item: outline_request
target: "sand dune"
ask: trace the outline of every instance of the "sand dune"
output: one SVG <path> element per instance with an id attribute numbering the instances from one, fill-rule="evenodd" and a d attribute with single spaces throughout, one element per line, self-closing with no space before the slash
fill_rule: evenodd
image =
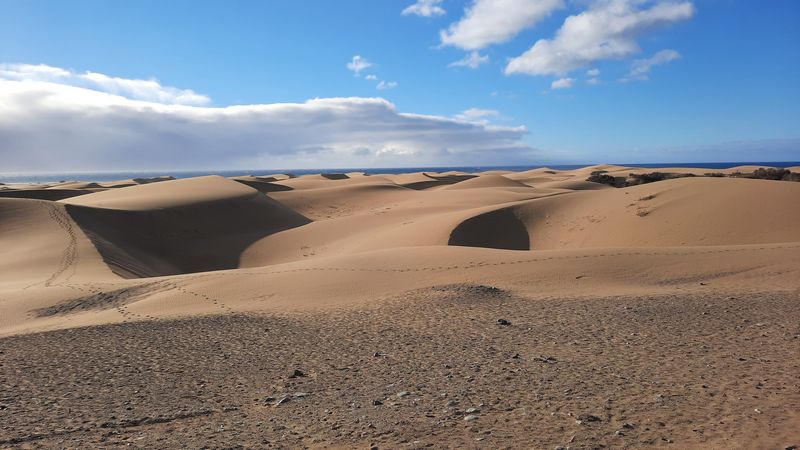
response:
<path id="1" fill-rule="evenodd" d="M 64 247 L 77 246 L 85 256 L 66 265 L 77 274 L 98 274 L 98 281 L 142 279 L 229 270 L 259 270 L 286 263 L 312 266 L 321 258 L 354 258 L 393 250 L 391 261 L 409 254 L 408 270 L 422 266 L 449 247 L 471 247 L 509 253 L 511 259 L 543 251 L 601 251 L 605 249 L 663 249 L 793 244 L 800 241 L 800 210 L 792 207 L 800 198 L 800 183 L 730 178 L 682 178 L 619 189 L 584 181 L 595 170 L 635 171 L 639 169 L 602 165 L 571 171 L 556 171 L 545 168 L 521 173 L 472 175 L 463 173 L 383 175 L 350 174 L 289 177 L 238 177 L 232 180 L 212 177 L 153 182 L 95 192 L 93 183 L 84 183 L 83 195 L 52 202 L 21 199 L 3 199 L 2 240 L 8 255 L 1 282 L 13 287 L 44 280 L 53 293 L 63 271 Z M 516 180 L 545 175 L 563 180 L 531 186 Z M 39 319 L 26 319 L 16 324 L 19 329 L 37 328 Z M 484 258 L 477 253 L 466 252 L 462 261 Z M 563 295 L 571 295 L 574 285 L 566 284 Z M 457 280 L 428 280 L 429 285 Z M 12 289 L 5 296 L 12 299 L 19 294 Z M 167 290 L 152 297 L 177 294 Z M 509 276 L 497 273 L 497 283 Z M 65 222 L 73 231 L 65 234 Z M 103 285 L 91 288 L 103 292 Z"/>
<path id="2" fill-rule="evenodd" d="M 65 200 L 69 213 L 93 241 L 107 263 L 119 274 L 131 277 L 152 276 L 233 268 L 237 267 L 242 249 L 266 235 L 308 223 L 308 219 L 253 189 L 237 182 L 218 177 L 201 177 L 131 187 L 90 194 L 82 197 Z"/>
<path id="3" fill-rule="evenodd" d="M 800 196 L 800 184 L 759 180 L 706 178 L 692 179 L 682 178 L 627 188 L 575 193 L 567 196 L 532 201 L 518 207 L 515 212 L 527 226 L 532 237 L 534 249 L 623 246 L 630 247 L 748 244 L 800 241 L 800 227 L 795 226 L 800 218 L 800 209 L 774 206 L 789 204 Z"/>
<path id="4" fill-rule="evenodd" d="M 531 188 L 527 185 L 510 179 L 502 175 L 490 174 L 468 179 L 458 183 L 446 187 L 443 189 L 465 189 L 488 188 Z"/>
<path id="5" fill-rule="evenodd" d="M 190 429 L 250 426 L 241 441 L 256 448 L 267 440 L 277 447 L 346 448 L 404 448 L 435 436 L 459 448 L 545 446 L 640 448 L 675 442 L 677 448 L 782 448 L 792 443 L 800 418 L 791 406 L 800 402 L 796 388 L 797 323 L 800 319 L 800 182 L 702 176 L 713 170 L 676 168 L 657 171 L 698 175 L 621 188 L 586 181 L 593 172 L 604 171 L 616 177 L 650 173 L 652 169 L 600 165 L 568 171 L 543 168 L 522 172 L 371 174 L 357 173 L 190 178 L 2 186 L 0 205 L 0 355 L 27 362 L 28 372 L 0 369 L 13 384 L 0 384 L 1 446 L 31 443 L 92 447 L 141 439 L 147 448 L 193 443 Z M 86 392 L 72 399 L 57 380 L 86 377 Z M 298 441 L 281 431 L 282 411 L 291 411 Z M 37 396 L 59 399 L 70 413 L 32 403 Z M 103 367 L 125 386 L 109 388 L 97 368 Z M 143 370 L 139 379 L 123 372 L 133 359 Z M 289 369 L 302 368 L 308 377 L 281 378 Z M 302 394 L 274 406 L 285 390 Z M 67 362 L 51 377 L 52 358 Z M 172 388 L 153 378 L 162 369 Z"/>

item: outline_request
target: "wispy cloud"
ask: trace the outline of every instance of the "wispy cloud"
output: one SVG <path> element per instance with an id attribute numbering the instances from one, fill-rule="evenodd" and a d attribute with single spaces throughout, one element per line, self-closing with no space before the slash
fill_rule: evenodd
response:
<path id="1" fill-rule="evenodd" d="M 527 131 L 524 127 L 508 127 L 468 122 L 452 118 L 400 112 L 392 103 L 380 98 L 330 98 L 309 100 L 305 102 L 217 107 L 190 106 L 135 100 L 91 89 L 50 81 L 6 81 L 0 79 L 0 156 L 4 170 L 67 170 L 271 167 L 277 168 L 306 167 L 414 165 L 477 164 L 492 161 L 499 164 L 519 163 L 530 157 L 533 150 L 522 140 Z"/>
<path id="2" fill-rule="evenodd" d="M 449 64 L 448 67 L 467 67 L 471 69 L 476 69 L 483 64 L 488 63 L 489 59 L 489 55 L 482 55 L 477 51 L 473 51 L 460 60 L 455 61 Z"/>
<path id="3" fill-rule="evenodd" d="M 654 66 L 662 65 L 677 59 L 681 57 L 680 53 L 674 50 L 668 49 L 659 51 L 650 58 L 640 59 L 633 61 L 631 65 L 631 69 L 627 77 L 622 79 L 622 81 L 639 80 L 645 80 L 649 79 L 649 73 Z"/>
<path id="4" fill-rule="evenodd" d="M 402 15 L 415 15 L 423 17 L 443 16 L 446 12 L 441 6 L 443 0 L 417 0 L 415 3 L 402 10 Z"/>
<path id="5" fill-rule="evenodd" d="M 197 105 L 206 105 L 211 103 L 211 99 L 205 95 L 199 94 L 189 89 L 181 89 L 169 86 L 163 86 L 156 79 L 152 78 L 147 80 L 112 77 L 96 72 L 86 72 L 80 73 L 65 69 L 46 65 L 16 64 L 0 64 L 0 80 L 29 81 L 51 82 L 104 92 L 135 100 L 141 100 L 164 104 Z"/>
<path id="6" fill-rule="evenodd" d="M 397 87 L 398 83 L 394 81 L 386 81 L 382 80 L 376 85 L 376 89 L 381 90 L 385 90 L 392 89 L 396 87 Z"/>
<path id="7" fill-rule="evenodd" d="M 551 83 L 551 89 L 555 90 L 558 89 L 564 89 L 571 88 L 575 82 L 575 78 L 561 78 L 556 80 Z"/>
<path id="8" fill-rule="evenodd" d="M 492 117 L 496 117 L 500 115 L 499 111 L 492 109 L 473 108 L 475 107 L 464 110 L 460 113 L 455 115 L 454 117 L 459 120 L 470 122 L 474 122 L 485 123 L 488 121 L 487 118 Z"/>
<path id="9" fill-rule="evenodd" d="M 532 26 L 539 22 L 554 10 L 564 7 L 564 0 L 474 0 L 466 10 L 463 17 L 457 22 L 450 25 L 448 29 L 440 31 L 441 44 L 458 47 L 467 50 L 477 50 L 490 45 L 504 42 L 512 38 L 524 29 Z"/>
<path id="10" fill-rule="evenodd" d="M 556 75 L 562 75 L 600 60 L 617 60 L 626 58 L 640 51 L 636 39 L 641 35 L 657 28 L 689 19 L 694 15 L 694 7 L 691 2 L 666 0 L 659 1 L 647 9 L 640 9 L 641 5 L 650 4 L 639 0 L 602 0 L 593 4 L 588 10 L 567 18 L 553 39 L 540 39 L 528 51 L 517 57 L 510 60 L 505 69 L 505 74 Z"/>
<path id="11" fill-rule="evenodd" d="M 359 55 L 354 55 L 351 60 L 346 66 L 348 70 L 352 71 L 358 77 L 362 71 L 373 66 L 373 64 L 366 59 Z"/>

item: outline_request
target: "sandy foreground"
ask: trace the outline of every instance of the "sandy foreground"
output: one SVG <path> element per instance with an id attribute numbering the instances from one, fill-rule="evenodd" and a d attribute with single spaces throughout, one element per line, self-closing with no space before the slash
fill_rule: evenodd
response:
<path id="1" fill-rule="evenodd" d="M 611 174 L 648 173 L 653 169 L 596 166 L 570 171 L 539 169 L 524 172 L 286 175 L 137 180 L 0 186 L 0 448 L 561 448 L 788 449 L 800 445 L 800 182 L 702 176 L 714 170 L 677 168 L 658 171 L 699 175 L 621 188 L 585 181 L 594 170 Z"/>

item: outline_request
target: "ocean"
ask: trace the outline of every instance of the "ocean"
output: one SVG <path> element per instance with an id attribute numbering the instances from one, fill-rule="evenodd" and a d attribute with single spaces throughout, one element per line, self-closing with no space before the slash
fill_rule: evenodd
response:
<path id="1" fill-rule="evenodd" d="M 248 175 L 266 175 L 278 173 L 288 173 L 297 175 L 325 173 L 364 172 L 371 174 L 378 174 L 382 173 L 393 174 L 425 171 L 430 172 L 460 171 L 469 172 L 478 172 L 492 170 L 504 170 L 523 171 L 543 167 L 547 167 L 558 170 L 566 170 L 584 167 L 592 164 L 563 165 L 555 164 L 535 164 L 531 165 L 503 166 L 465 166 L 431 167 L 377 168 L 295 169 L 276 169 L 206 170 L 118 171 L 53 172 L 34 173 L 30 172 L 18 172 L 0 173 L 0 183 L 49 183 L 67 181 L 95 181 L 99 182 L 138 178 L 149 178 L 167 175 L 177 178 L 187 178 L 210 175 L 217 175 L 226 177 Z M 744 165 L 751 165 L 777 167 L 785 167 L 800 166 L 800 161 L 778 162 L 736 162 L 714 163 L 621 163 L 616 165 L 651 168 L 682 167 L 716 169 L 722 169 Z"/>

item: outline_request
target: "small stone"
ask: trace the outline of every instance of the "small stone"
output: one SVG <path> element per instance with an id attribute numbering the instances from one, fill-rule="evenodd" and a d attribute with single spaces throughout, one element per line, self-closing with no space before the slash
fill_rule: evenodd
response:
<path id="1" fill-rule="evenodd" d="M 410 395 L 410 393 L 406 391 L 401 391 L 401 392 L 396 393 L 397 397 L 402 398 Z"/>
<path id="2" fill-rule="evenodd" d="M 480 417 L 476 415 L 466 415 L 463 420 L 466 421 L 471 421 L 476 420 Z"/>
<path id="3" fill-rule="evenodd" d="M 383 402 L 381 400 L 375 399 L 377 400 L 373 400 L 373 403 L 372 401 L 373 406 L 379 406 L 383 405 Z"/>
<path id="4" fill-rule="evenodd" d="M 294 369 L 290 375 L 289 378 L 306 377 L 307 375 L 302 371 L 298 369 Z"/>
<path id="5" fill-rule="evenodd" d="M 597 422 L 601 421 L 601 418 L 597 416 L 589 414 L 583 414 L 578 416 L 578 420 L 586 422 Z"/>
<path id="6" fill-rule="evenodd" d="M 471 414 L 478 413 L 481 411 L 477 408 L 471 407 L 473 408 L 468 408 L 464 411 L 468 414 Z"/>
<path id="7" fill-rule="evenodd" d="M 557 359 L 551 356 L 541 356 L 533 358 L 535 361 L 544 362 L 544 363 L 553 364 L 557 362 Z"/>
<path id="8" fill-rule="evenodd" d="M 305 397 L 309 395 L 308 393 L 304 392 L 296 392 L 295 394 L 294 392 L 294 397 L 299 398 Z"/>
<path id="9" fill-rule="evenodd" d="M 275 407 L 285 403 L 289 402 L 290 398 L 288 395 L 284 395 L 273 404 Z"/>
<path id="10" fill-rule="evenodd" d="M 755 407 L 754 412 L 755 412 L 759 414 L 762 414 L 763 413 L 760 409 L 756 408 Z"/>
<path id="11" fill-rule="evenodd" d="M 497 320 L 497 323 L 502 326 L 510 326 L 511 324 L 511 322 L 505 319 L 501 319 L 503 318 Z"/>

